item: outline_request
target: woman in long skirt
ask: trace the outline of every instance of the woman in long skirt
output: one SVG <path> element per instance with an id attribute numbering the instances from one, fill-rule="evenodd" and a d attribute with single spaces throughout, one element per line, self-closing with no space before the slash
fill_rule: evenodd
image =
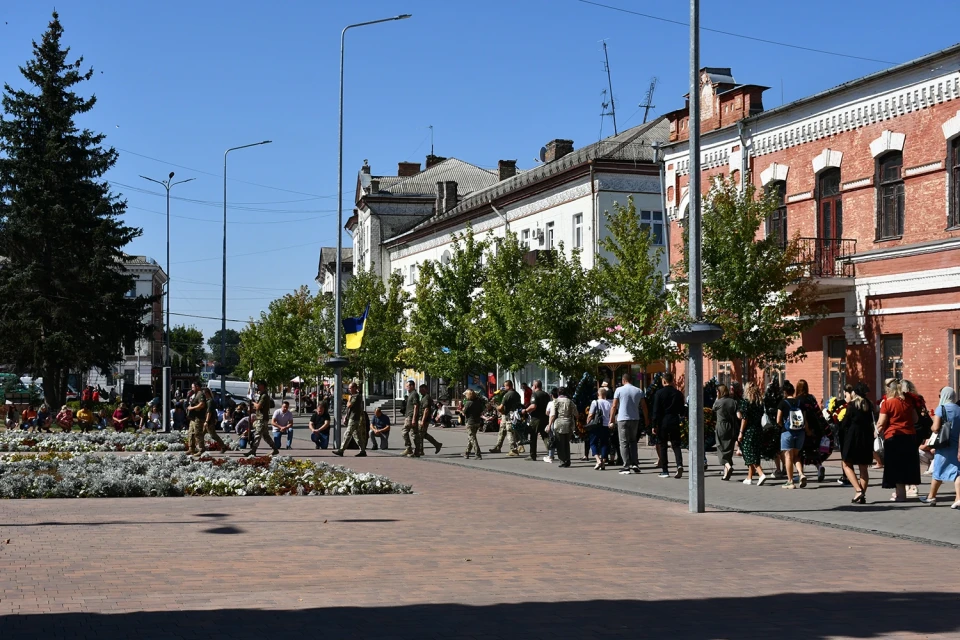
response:
<path id="1" fill-rule="evenodd" d="M 890 500 L 897 502 L 906 502 L 906 486 L 920 484 L 919 452 L 917 446 L 915 425 L 917 421 L 917 413 L 912 403 L 907 401 L 898 381 L 894 381 L 886 386 L 886 396 L 880 406 L 880 416 L 877 426 L 878 432 L 882 435 L 884 443 L 884 469 L 882 487 L 895 489 L 894 497 Z"/>
<path id="2" fill-rule="evenodd" d="M 865 495 L 869 480 L 868 468 L 873 458 L 874 427 L 873 422 L 873 408 L 868 398 L 870 389 L 863 383 L 859 383 L 855 386 L 846 385 L 845 390 L 846 404 L 843 417 L 838 426 L 843 472 L 856 491 L 852 503 L 865 504 Z M 859 468 L 859 479 L 853 467 Z"/>

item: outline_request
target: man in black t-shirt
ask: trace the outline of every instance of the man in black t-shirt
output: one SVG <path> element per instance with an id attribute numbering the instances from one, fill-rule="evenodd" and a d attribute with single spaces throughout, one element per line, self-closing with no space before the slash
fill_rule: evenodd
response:
<path id="1" fill-rule="evenodd" d="M 311 431 L 311 440 L 315 442 L 316 449 L 327 449 L 329 441 L 330 417 L 327 408 L 325 400 L 317 406 L 310 418 L 309 427 Z"/>
<path id="2" fill-rule="evenodd" d="M 658 451 L 661 469 L 660 478 L 669 478 L 668 463 L 668 440 L 672 445 L 677 465 L 677 470 L 674 478 L 682 478 L 683 468 L 681 447 L 680 424 L 681 418 L 686 412 L 685 399 L 683 394 L 673 385 L 674 379 L 672 372 L 665 372 L 662 377 L 664 387 L 658 390 L 654 397 L 653 422 L 653 432 L 659 440 Z"/>
<path id="3" fill-rule="evenodd" d="M 533 390 L 530 403 L 524 411 L 530 416 L 530 460 L 537 461 L 537 438 L 541 437 L 549 455 L 548 439 L 546 434 L 547 418 L 547 406 L 551 400 L 551 396 L 543 390 L 543 384 L 541 380 L 533 380 Z"/>

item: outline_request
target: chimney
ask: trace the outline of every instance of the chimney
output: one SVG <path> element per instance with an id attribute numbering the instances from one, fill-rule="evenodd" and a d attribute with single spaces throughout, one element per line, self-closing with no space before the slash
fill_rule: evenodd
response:
<path id="1" fill-rule="evenodd" d="M 371 168 L 368 163 L 368 159 L 364 159 L 364 163 L 361 169 L 361 172 L 369 175 L 371 172 Z"/>
<path id="2" fill-rule="evenodd" d="M 447 159 L 447 158 L 430 154 L 426 156 L 426 164 L 425 168 L 428 169 L 435 165 L 440 163 Z"/>
<path id="3" fill-rule="evenodd" d="M 547 143 L 544 162 L 550 162 L 559 159 L 572 152 L 574 149 L 572 140 L 560 139 L 555 139 Z"/>
<path id="4" fill-rule="evenodd" d="M 443 198 L 444 212 L 448 211 L 457 206 L 457 190 L 458 186 L 456 181 L 445 181 L 443 184 L 443 190 L 444 194 Z"/>
<path id="5" fill-rule="evenodd" d="M 408 177 L 417 175 L 421 171 L 421 167 L 420 163 L 402 161 L 398 163 L 398 177 Z"/>
<path id="6" fill-rule="evenodd" d="M 444 205 L 444 197 L 445 193 L 444 188 L 444 182 L 438 181 L 436 184 L 436 191 L 435 214 L 439 215 L 445 212 Z M 429 156 L 428 161 L 429 163 Z"/>
<path id="7" fill-rule="evenodd" d="M 502 181 L 516 175 L 517 173 L 516 164 L 517 160 L 498 160 L 498 179 Z"/>

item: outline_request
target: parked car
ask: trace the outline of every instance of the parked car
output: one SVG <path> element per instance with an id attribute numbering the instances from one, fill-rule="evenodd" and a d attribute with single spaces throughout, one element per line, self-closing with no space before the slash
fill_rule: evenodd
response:
<path id="1" fill-rule="evenodd" d="M 226 392 L 235 396 L 243 398 L 247 398 L 250 391 L 250 385 L 249 381 L 227 376 L 225 382 L 225 388 Z M 207 382 L 207 386 L 213 391 L 218 392 L 221 388 L 221 381 L 219 377 L 211 377 Z"/>

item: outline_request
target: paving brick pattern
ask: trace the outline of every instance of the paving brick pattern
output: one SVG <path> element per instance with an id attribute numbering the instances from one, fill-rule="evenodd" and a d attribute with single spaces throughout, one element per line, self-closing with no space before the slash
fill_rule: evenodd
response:
<path id="1" fill-rule="evenodd" d="M 376 453 L 364 459 L 344 459 L 352 468 L 377 472 L 414 486 L 414 496 L 53 500 L 0 502 L 0 550 L 0 638 L 265 638 L 306 636 L 340 638 L 618 638 L 630 636 L 674 638 L 918 638 L 960 636 L 959 585 L 948 577 L 960 561 L 960 551 L 847 531 L 728 512 L 690 515 L 684 505 L 640 496 Z M 302 448 L 293 454 L 319 455 Z"/>

